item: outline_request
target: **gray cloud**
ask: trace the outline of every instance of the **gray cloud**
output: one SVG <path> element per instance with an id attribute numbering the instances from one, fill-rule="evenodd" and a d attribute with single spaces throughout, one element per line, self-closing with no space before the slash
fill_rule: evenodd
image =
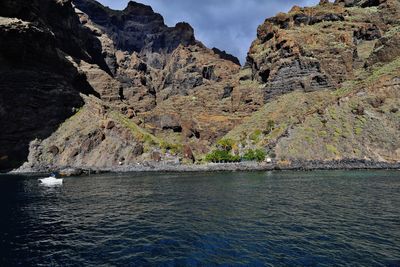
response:
<path id="1" fill-rule="evenodd" d="M 256 38 L 256 28 L 267 18 L 273 16 L 279 12 L 287 12 L 293 5 L 306 6 L 317 4 L 319 0 L 204 0 L 200 1 L 194 0 L 136 0 L 139 2 L 152 6 L 155 11 L 163 16 L 168 26 L 174 26 L 177 22 L 184 21 L 190 23 L 195 30 L 196 38 L 201 41 L 210 48 L 217 47 L 239 57 L 243 63 L 252 41 Z M 123 9 L 127 4 L 128 0 L 99 0 L 101 3 L 114 9 Z"/>

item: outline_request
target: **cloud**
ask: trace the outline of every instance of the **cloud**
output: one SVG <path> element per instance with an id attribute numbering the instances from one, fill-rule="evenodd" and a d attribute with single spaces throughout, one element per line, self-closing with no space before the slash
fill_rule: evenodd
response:
<path id="1" fill-rule="evenodd" d="M 169 26 L 173 26 L 178 22 L 185 21 L 191 24 L 195 30 L 196 38 L 209 47 L 217 47 L 234 55 L 244 62 L 251 43 L 256 37 L 256 28 L 267 18 L 273 16 L 279 12 L 287 12 L 293 5 L 306 6 L 314 5 L 320 1 L 316 0 L 204 0 L 200 1 L 194 0 L 136 0 L 139 2 L 152 6 L 154 11 L 159 13 L 164 17 L 165 23 Z M 123 9 L 127 4 L 128 0 L 99 0 L 101 3 L 114 9 Z"/>

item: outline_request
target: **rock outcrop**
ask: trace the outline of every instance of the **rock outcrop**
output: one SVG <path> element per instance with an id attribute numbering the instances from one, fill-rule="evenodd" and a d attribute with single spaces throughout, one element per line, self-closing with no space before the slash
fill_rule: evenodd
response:
<path id="1" fill-rule="evenodd" d="M 174 27 L 166 27 L 161 15 L 154 13 L 151 7 L 131 1 L 123 11 L 112 10 L 92 0 L 57 1 L 53 0 L 7 1 L 1 3 L 1 78 L 1 123 L 5 126 L 0 139 L 2 143 L 0 154 L 2 169 L 14 168 L 27 158 L 28 148 L 30 153 L 28 166 L 33 170 L 47 166 L 62 166 L 93 165 L 93 159 L 108 150 L 111 156 L 97 161 L 97 167 L 118 163 L 130 164 L 151 158 L 143 148 L 162 151 L 182 156 L 193 149 L 193 153 L 206 152 L 213 141 L 227 133 L 243 117 L 230 114 L 229 94 L 224 87 L 233 88 L 240 66 L 235 58 L 222 51 L 209 49 L 195 39 L 192 27 L 186 23 L 179 23 Z M 81 93 L 98 97 L 98 106 L 112 111 L 105 113 L 120 117 L 120 123 L 97 116 L 87 117 L 83 127 L 77 127 L 82 116 L 71 116 L 79 110 L 85 111 L 95 103 L 88 100 L 84 101 Z M 116 131 L 114 142 L 99 141 L 101 129 Z M 126 147 L 137 152 L 120 160 L 121 149 L 115 147 Z M 151 146 L 146 146 L 143 136 L 154 136 Z M 165 126 L 165 116 L 170 116 L 170 126 Z M 129 134 L 133 127 L 143 134 Z M 67 149 L 60 145 L 71 139 Z M 61 135 L 57 129 L 62 129 L 66 133 Z M 218 128 L 222 120 L 224 125 Z"/>
<path id="2" fill-rule="evenodd" d="M 299 159 L 304 162 L 311 161 L 347 160 L 351 159 L 394 163 L 400 161 L 400 124 L 399 115 L 400 97 L 399 93 L 400 67 L 399 35 L 400 1 L 338 1 L 334 3 L 323 1 L 316 7 L 305 8 L 295 7 L 287 14 L 279 14 L 275 17 L 267 19 L 258 29 L 258 37 L 253 43 L 248 56 L 249 73 L 243 76 L 243 80 L 251 80 L 258 83 L 268 103 L 243 123 L 230 132 L 227 136 L 251 147 L 263 147 L 281 163 L 288 166 Z"/>
<path id="3" fill-rule="evenodd" d="M 338 1 L 334 4 L 322 1 L 318 6 L 310 8 L 295 7 L 287 14 L 280 13 L 275 17 L 267 19 L 257 30 L 257 40 L 253 42 L 248 55 L 248 63 L 252 68 L 252 77 L 264 85 L 264 97 L 266 101 L 275 97 L 295 90 L 299 90 L 307 92 L 328 89 L 335 89 L 341 86 L 344 81 L 354 78 L 356 70 L 364 65 L 377 40 L 384 41 L 382 34 L 392 23 L 381 18 L 379 14 L 387 16 L 387 20 L 394 19 L 398 16 L 393 9 L 399 4 L 395 1 L 391 4 L 387 1 Z M 381 54 L 392 53 L 386 51 Z"/>
<path id="4" fill-rule="evenodd" d="M 132 1 L 130 1 L 125 9 L 121 11 L 115 11 L 103 6 L 99 3 L 93 0 L 73 0 L 75 7 L 85 13 L 91 21 L 102 29 L 113 41 L 114 45 L 117 49 L 122 51 L 142 53 L 163 52 L 172 52 L 181 44 L 185 46 L 191 45 L 196 43 L 193 28 L 188 24 L 183 22 L 179 23 L 174 27 L 168 27 L 164 24 L 164 20 L 162 16 L 154 12 L 151 7 Z M 156 67 L 160 65 L 155 64 Z"/>
<path id="5" fill-rule="evenodd" d="M 76 69 L 71 59 L 88 61 L 100 66 L 104 66 L 100 51 L 93 48 L 97 40 L 88 35 L 81 25 L 67 1 L 11 1 L 5 0 L 0 2 L 0 123 L 2 127 L 0 135 L 0 169 L 7 169 L 16 167 L 26 160 L 29 142 L 36 138 L 45 138 L 55 131 L 58 126 L 73 114 L 73 110 L 84 105 L 79 93 L 96 94 L 87 81 L 85 75 Z"/>

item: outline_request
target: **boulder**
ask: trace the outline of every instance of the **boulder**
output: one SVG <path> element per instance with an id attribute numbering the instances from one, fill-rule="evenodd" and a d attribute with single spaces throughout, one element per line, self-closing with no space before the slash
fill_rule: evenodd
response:
<path id="1" fill-rule="evenodd" d="M 128 109 L 127 114 L 126 116 L 130 119 L 136 116 L 136 114 L 134 110 L 132 109 Z"/>
<path id="2" fill-rule="evenodd" d="M 144 149 L 143 145 L 138 143 L 138 144 L 135 145 L 132 151 L 132 154 L 135 156 L 139 156 L 143 154 L 144 153 Z"/>
<path id="3" fill-rule="evenodd" d="M 190 160 L 194 163 L 195 163 L 195 157 L 191 148 L 188 144 L 185 144 L 183 148 L 183 155 L 185 159 L 189 159 Z"/>
<path id="4" fill-rule="evenodd" d="M 226 98 L 231 97 L 233 91 L 233 87 L 231 86 L 225 86 L 224 89 L 221 99 L 222 97 L 222 99 Z"/>
<path id="5" fill-rule="evenodd" d="M 112 120 L 107 120 L 105 121 L 104 121 L 103 125 L 105 129 L 110 130 L 114 128 L 115 126 L 115 122 Z"/>
<path id="6" fill-rule="evenodd" d="M 59 151 L 59 148 L 56 146 L 55 145 L 51 146 L 48 150 L 48 152 L 54 156 L 58 155 Z"/>
<path id="7" fill-rule="evenodd" d="M 162 157 L 161 153 L 157 151 L 153 151 L 151 154 L 151 159 L 156 162 L 160 162 L 162 159 Z"/>
<path id="8" fill-rule="evenodd" d="M 60 176 L 64 177 L 79 176 L 83 174 L 84 173 L 82 169 L 76 168 L 64 168 L 59 171 Z"/>

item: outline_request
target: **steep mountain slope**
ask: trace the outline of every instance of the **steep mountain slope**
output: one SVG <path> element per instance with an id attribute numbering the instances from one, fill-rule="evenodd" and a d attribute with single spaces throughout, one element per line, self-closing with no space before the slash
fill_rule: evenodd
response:
<path id="1" fill-rule="evenodd" d="M 84 75 L 75 69 L 67 56 L 71 55 L 78 60 L 85 60 L 99 66 L 106 66 L 99 50 L 94 49 L 98 41 L 81 28 L 79 21 L 67 1 L 11 1 L 5 0 L 0 2 L 0 123 L 2 129 L 0 133 L 0 169 L 17 167 L 27 158 L 29 142 L 36 138 L 45 138 L 55 131 L 59 124 L 73 114 L 73 108 L 84 105 L 79 93 L 97 94 L 88 84 Z"/>
<path id="2" fill-rule="evenodd" d="M 25 171 L 51 170 L 68 166 L 84 168 L 109 168 L 121 165 L 134 166 L 138 163 L 155 162 L 200 161 L 216 146 L 218 139 L 229 140 L 233 153 L 241 155 L 250 149 L 262 149 L 280 166 L 305 165 L 310 162 L 324 162 L 336 160 L 354 162 L 364 161 L 393 163 L 400 161 L 400 3 L 396 0 L 337 0 L 334 4 L 324 0 L 316 7 L 305 8 L 295 7 L 288 13 L 267 19 L 257 30 L 257 38 L 251 46 L 245 67 L 240 68 L 237 59 L 216 48 L 210 49 L 195 39 L 194 30 L 186 23 L 179 23 L 173 27 L 166 26 L 161 15 L 157 14 L 148 6 L 131 1 L 124 10 L 118 11 L 105 7 L 93 0 L 48 0 L 18 1 L 5 0 L 0 3 L 0 119 L 3 129 L 0 133 L 0 169 L 10 169 L 27 160 L 21 169 Z"/>
<path id="3" fill-rule="evenodd" d="M 2 13 L 5 28 L 1 31 L 7 41 L 1 51 L 5 58 L 10 56 L 9 46 L 20 52 L 24 49 L 37 56 L 31 60 L 36 72 L 43 64 L 49 71 L 44 76 L 37 72 L 32 73 L 33 78 L 25 75 L 27 84 L 18 84 L 12 76 L 19 77 L 18 71 L 26 67 L 25 58 L 11 57 L 6 64 L 21 64 L 18 69 L 4 75 L 4 83 L 30 91 L 25 94 L 32 98 L 37 87 L 32 81 L 41 78 L 37 83 L 56 94 L 42 96 L 27 117 L 18 113 L 18 119 L 2 117 L 5 125 L 16 125 L 0 138 L 5 144 L 0 154 L 4 168 L 14 167 L 26 159 L 29 142 L 37 138 L 30 146 L 31 160 L 25 166 L 40 169 L 44 166 L 86 166 L 101 167 L 115 165 L 121 162 L 128 164 L 149 159 L 168 150 L 172 160 L 179 155 L 186 155 L 192 161 L 194 153 L 205 153 L 213 141 L 227 133 L 243 116 L 231 114 L 229 98 L 240 67 L 237 59 L 217 49 L 211 50 L 195 40 L 193 29 L 187 23 L 179 23 L 174 27 L 165 26 L 162 17 L 147 6 L 131 1 L 123 11 L 114 11 L 90 0 L 68 1 L 38 0 L 33 2 L 17 1 L 2 2 Z M 74 84 L 75 101 L 65 98 L 70 89 L 63 89 L 53 84 L 44 84 L 43 79 L 57 73 L 62 74 L 61 81 L 67 84 L 71 78 Z M 21 94 L 15 94 L 1 106 L 8 107 L 3 114 L 13 114 L 16 110 L 25 114 L 31 105 L 18 105 Z M 18 41 L 7 37 L 13 20 L 18 25 L 34 25 L 25 36 L 19 30 L 14 36 L 23 40 L 19 46 L 9 45 Z M 38 24 L 53 37 L 52 46 L 44 50 L 39 38 L 31 37 Z M 23 124 L 20 119 L 28 120 L 30 129 L 21 128 L 15 130 Z M 115 126 L 121 130 L 108 136 L 108 131 Z M 71 117 L 65 124 L 60 124 L 79 109 L 79 115 Z M 122 155 L 121 150 L 132 151 L 134 156 Z M 84 97 L 78 93 L 92 94 L 100 98 Z M 54 59 L 55 65 L 45 56 L 47 51 Z M 23 151 L 16 157 L 16 149 L 23 145 Z M 86 149 L 81 146 L 86 139 L 90 144 Z M 57 116 L 56 120 L 42 120 L 49 116 Z M 2 96 L 7 97 L 9 87 L 2 91 Z M 43 110 L 44 116 L 37 116 L 37 110 Z M 34 45 L 36 49 L 22 47 L 29 44 Z M 106 158 L 93 163 L 93 158 Z M 57 111 L 61 107 L 65 108 L 68 112 Z M 21 142 L 20 134 L 27 137 Z M 99 110 L 96 117 L 92 110 Z M 16 163 L 10 165 L 10 158 Z M 66 64 L 70 69 L 62 68 Z M 10 142 L 11 136 L 16 142 Z M 142 148 L 136 149 L 136 143 Z M 64 134 L 59 134 L 61 128 Z"/>
<path id="4" fill-rule="evenodd" d="M 253 43 L 248 56 L 248 63 L 251 67 L 251 78 L 261 85 L 266 105 L 226 136 L 251 147 L 266 147 L 270 155 L 274 156 L 283 163 L 288 164 L 298 161 L 361 160 L 395 162 L 400 161 L 400 86 L 400 52 L 399 48 L 400 34 L 400 16 L 399 1 L 383 1 L 338 1 L 334 4 L 323 0 L 317 7 L 307 8 L 294 7 L 288 14 L 280 14 L 273 18 L 267 19 L 258 29 L 258 38 Z"/>

